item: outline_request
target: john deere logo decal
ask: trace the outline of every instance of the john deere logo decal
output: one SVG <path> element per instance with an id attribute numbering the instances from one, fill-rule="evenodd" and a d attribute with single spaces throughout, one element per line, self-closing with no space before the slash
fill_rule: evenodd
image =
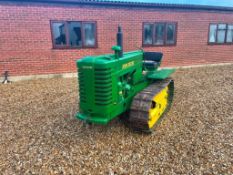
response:
<path id="1" fill-rule="evenodd" d="M 129 62 L 125 64 L 122 65 L 122 69 L 125 69 L 134 65 L 134 61 L 130 61 L 132 62 Z"/>

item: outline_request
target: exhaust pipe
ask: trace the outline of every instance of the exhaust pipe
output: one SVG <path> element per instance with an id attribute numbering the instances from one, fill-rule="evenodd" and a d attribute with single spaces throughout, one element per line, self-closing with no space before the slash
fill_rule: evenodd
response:
<path id="1" fill-rule="evenodd" d="M 119 52 L 119 58 L 122 58 L 123 56 L 123 35 L 122 30 L 120 25 L 118 26 L 117 39 L 117 46 L 120 46 L 121 48 L 121 50 Z"/>

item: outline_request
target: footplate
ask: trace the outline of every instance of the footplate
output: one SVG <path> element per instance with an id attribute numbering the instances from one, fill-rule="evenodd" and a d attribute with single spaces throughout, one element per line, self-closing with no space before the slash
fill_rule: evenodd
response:
<path id="1" fill-rule="evenodd" d="M 129 117 L 129 123 L 130 125 L 133 129 L 145 132 L 152 132 L 153 129 L 156 124 L 160 121 L 162 116 L 168 111 L 171 105 L 173 97 L 174 91 L 174 82 L 170 77 L 166 79 L 159 81 L 157 81 L 136 95 L 133 100 L 130 110 Z"/>

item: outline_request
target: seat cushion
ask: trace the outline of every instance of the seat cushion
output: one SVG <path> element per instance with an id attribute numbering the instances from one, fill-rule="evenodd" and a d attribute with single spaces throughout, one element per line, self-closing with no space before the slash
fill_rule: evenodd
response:
<path id="1" fill-rule="evenodd" d="M 146 60 L 142 63 L 144 63 L 145 68 L 149 69 L 153 68 L 157 68 L 158 67 L 160 63 L 155 61 L 150 60 Z"/>

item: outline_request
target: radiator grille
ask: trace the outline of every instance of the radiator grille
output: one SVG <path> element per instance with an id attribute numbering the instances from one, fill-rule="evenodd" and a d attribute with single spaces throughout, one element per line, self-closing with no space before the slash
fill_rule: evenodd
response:
<path id="1" fill-rule="evenodd" d="M 95 104 L 98 105 L 107 105 L 112 103 L 112 69 L 110 68 L 105 68 L 99 69 L 101 68 L 96 68 L 95 71 L 95 85 L 94 83 L 95 91 Z"/>
<path id="2" fill-rule="evenodd" d="M 85 85 L 84 80 L 85 76 L 84 78 L 84 73 L 80 71 L 78 72 L 79 80 L 79 92 L 80 102 L 82 103 L 86 103 L 86 96 Z"/>

